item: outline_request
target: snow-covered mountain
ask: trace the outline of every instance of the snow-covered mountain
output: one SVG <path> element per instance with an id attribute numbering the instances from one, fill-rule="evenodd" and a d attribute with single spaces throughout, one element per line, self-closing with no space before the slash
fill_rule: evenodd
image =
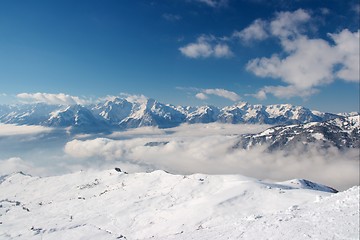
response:
<path id="1" fill-rule="evenodd" d="M 58 110 L 62 108 L 62 106 L 56 105 L 50 105 L 42 103 L 36 104 L 23 104 L 11 106 L 5 105 L 0 105 L 0 122 L 9 124 L 30 125 L 45 125 L 45 122 L 51 117 L 50 114 L 52 112 Z"/>
<path id="2" fill-rule="evenodd" d="M 40 178 L 18 173 L 0 177 L 0 238 L 5 240 L 12 239 L 57 239 L 88 239 L 144 239 L 265 239 L 359 239 L 359 186 L 353 187 L 346 191 L 337 193 L 334 189 L 302 179 L 296 179 L 279 183 L 266 182 L 238 175 L 206 175 L 202 174 L 186 175 L 173 175 L 160 170 L 149 173 L 133 173 L 127 174 L 118 169 L 103 171 L 82 171 L 66 175 Z"/>
<path id="3" fill-rule="evenodd" d="M 264 106 L 262 105 L 251 105 L 245 102 L 232 106 L 223 108 L 219 116 L 219 122 L 230 123 L 237 123 L 241 122 L 246 123 L 253 123 L 276 124 L 294 124 L 312 122 L 318 122 L 327 120 L 336 117 L 334 114 L 326 113 L 322 113 L 317 111 L 313 111 L 303 107 L 299 106 L 295 106 L 288 104 L 281 104 Z"/>
<path id="4" fill-rule="evenodd" d="M 73 127 L 73 130 L 80 132 L 89 132 L 89 128 L 93 132 L 101 132 L 109 130 L 109 124 L 105 120 L 95 117 L 92 111 L 85 107 L 80 105 L 73 105 L 67 107 L 64 109 L 54 111 L 50 113 L 50 117 L 41 124 L 46 126 L 59 127 Z"/>
<path id="5" fill-rule="evenodd" d="M 314 111 L 308 109 L 300 106 L 294 106 L 287 104 L 282 104 L 265 106 L 261 105 L 253 105 L 243 102 L 234 105 L 221 108 L 210 106 L 191 107 L 187 106 L 175 106 L 168 104 L 163 104 L 153 99 L 144 99 L 131 101 L 119 98 L 115 98 L 95 105 L 82 106 L 78 105 L 72 106 L 55 106 L 43 104 L 22 104 L 14 106 L 0 106 L 0 123 L 8 123 L 25 125 L 38 125 L 60 127 L 72 127 L 78 131 L 89 132 L 97 132 L 105 130 L 117 130 L 147 126 L 156 126 L 161 128 L 165 128 L 177 126 L 183 123 L 209 123 L 214 122 L 239 124 L 240 123 L 255 123 L 279 125 L 290 124 L 296 124 L 312 122 L 321 122 L 338 117 L 339 115 Z"/>
<path id="6" fill-rule="evenodd" d="M 258 134 L 250 134 L 241 136 L 239 141 L 235 147 L 239 147 L 247 149 L 259 145 L 267 145 L 269 150 L 286 149 L 290 149 L 302 147 L 306 148 L 307 145 L 312 144 L 318 144 L 319 147 L 325 147 L 325 148 L 333 146 L 339 149 L 352 148 L 360 148 L 360 130 L 359 123 L 360 115 L 347 117 L 340 117 L 323 122 L 313 122 L 305 124 L 281 126 L 272 127 Z"/>

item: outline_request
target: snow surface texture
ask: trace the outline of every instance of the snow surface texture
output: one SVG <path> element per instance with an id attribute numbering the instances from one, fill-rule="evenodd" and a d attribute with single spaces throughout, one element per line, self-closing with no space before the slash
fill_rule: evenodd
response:
<path id="1" fill-rule="evenodd" d="M 112 170 L 94 172 L 86 171 L 60 176 L 40 178 L 17 173 L 0 177 L 0 239 L 87 239 L 201 239 L 359 239 L 359 187 L 355 186 L 346 191 L 335 194 L 333 189 L 304 180 L 297 179 L 279 183 L 264 182 L 238 175 L 206 175 L 202 174 L 186 175 L 174 175 L 159 171 L 129 174 Z"/>

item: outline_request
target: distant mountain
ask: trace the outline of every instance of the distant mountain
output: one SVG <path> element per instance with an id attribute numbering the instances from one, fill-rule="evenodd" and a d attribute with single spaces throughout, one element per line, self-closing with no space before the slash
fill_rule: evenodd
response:
<path id="1" fill-rule="evenodd" d="M 49 119 L 49 115 L 52 111 L 56 111 L 58 109 L 62 106 L 54 105 L 49 105 L 42 103 L 36 104 L 24 104 L 12 106 L 4 105 L 0 106 L 0 122 L 9 124 L 30 125 L 45 125 L 45 122 Z"/>
<path id="2" fill-rule="evenodd" d="M 337 115 L 329 113 L 324 113 L 310 110 L 306 108 L 299 106 L 295 106 L 288 104 L 281 104 L 264 106 L 262 105 L 252 105 L 245 102 L 232 106 L 222 108 L 218 118 L 218 122 L 229 123 L 249 123 L 280 124 L 295 124 L 311 122 L 320 122 L 337 117 Z"/>
<path id="3" fill-rule="evenodd" d="M 209 123 L 214 122 L 238 124 L 239 123 L 282 125 L 290 124 L 300 124 L 312 122 L 321 122 L 341 116 L 335 114 L 318 112 L 303 107 L 286 104 L 270 105 L 266 106 L 260 105 L 254 105 L 244 102 L 222 108 L 218 108 L 214 106 L 202 106 L 198 107 L 182 106 L 176 106 L 161 103 L 153 99 L 145 99 L 134 101 L 130 101 L 121 98 L 117 98 L 94 105 L 81 106 L 79 105 L 67 106 L 40 104 L 21 104 L 13 106 L 4 105 L 0 106 L 0 123 L 6 123 L 26 125 L 39 125 L 55 127 L 72 127 L 73 130 L 79 132 L 96 132 L 127 129 L 148 126 L 156 126 L 162 128 L 174 127 L 184 123 Z"/>
<path id="4" fill-rule="evenodd" d="M 306 148 L 309 144 L 317 144 L 323 148 L 334 147 L 339 149 L 352 148 L 360 148 L 360 140 L 359 115 L 355 116 L 347 117 L 340 117 L 323 122 L 313 122 L 305 124 L 281 126 L 272 127 L 258 134 L 241 135 L 239 142 L 235 146 L 235 148 L 242 148 L 247 149 L 261 145 L 267 145 L 269 150 L 287 149 L 288 150 L 300 147 Z"/>

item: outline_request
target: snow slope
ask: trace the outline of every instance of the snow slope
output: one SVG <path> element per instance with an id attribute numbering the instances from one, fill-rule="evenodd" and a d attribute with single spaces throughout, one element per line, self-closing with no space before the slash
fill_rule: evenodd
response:
<path id="1" fill-rule="evenodd" d="M 113 239 L 323 239 L 359 239 L 359 187 L 354 187 L 344 192 L 332 193 L 333 189 L 304 180 L 294 180 L 278 183 L 265 182 L 237 175 L 206 175 L 202 174 L 186 175 L 174 175 L 161 171 L 127 174 L 113 170 L 105 171 L 84 171 L 61 176 L 39 178 L 17 173 L 0 178 L 0 239 Z"/>

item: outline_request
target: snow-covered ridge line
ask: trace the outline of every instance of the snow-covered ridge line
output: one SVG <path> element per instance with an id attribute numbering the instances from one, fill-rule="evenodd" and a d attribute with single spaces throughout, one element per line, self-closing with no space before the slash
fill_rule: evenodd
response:
<path id="1" fill-rule="evenodd" d="M 308 145 L 316 145 L 323 148 L 335 147 L 339 149 L 360 148 L 360 117 L 358 114 L 357 116 L 341 117 L 322 122 L 313 122 L 304 124 L 281 126 L 272 127 L 258 134 L 249 134 L 241 136 L 239 141 L 235 147 L 239 147 L 247 149 L 260 145 L 267 145 L 269 150 L 287 149 L 288 150 L 302 148 L 306 149 Z"/>
<path id="2" fill-rule="evenodd" d="M 42 104 L 29 104 L 12 106 L 0 105 L 0 122 L 3 123 L 50 126 L 55 127 L 72 127 L 79 132 L 102 132 L 116 129 L 117 130 L 147 126 L 156 126 L 162 128 L 174 127 L 184 123 L 208 123 L 215 122 L 236 124 L 240 123 L 263 124 L 281 125 L 286 124 L 296 124 L 312 122 L 321 122 L 341 116 L 334 114 L 315 111 L 299 106 L 295 106 L 288 104 L 281 104 L 265 106 L 261 105 L 254 105 L 244 102 L 222 108 L 211 106 L 189 107 L 191 106 L 175 106 L 168 104 L 163 104 L 153 99 L 143 99 L 140 101 L 130 101 L 120 98 L 116 98 L 94 105 L 80 106 L 82 105 L 62 106 L 58 106 Z"/>
<path id="3" fill-rule="evenodd" d="M 39 178 L 18 173 L 9 175 L 3 178 L 0 184 L 0 239 L 7 239 L 165 239 L 211 239 L 239 239 L 243 236 L 247 239 L 263 239 L 282 236 L 303 239 L 306 234 L 318 239 L 329 239 L 336 234 L 341 239 L 359 239 L 358 220 L 359 187 L 352 188 L 347 191 L 334 194 L 334 189 L 305 180 L 292 180 L 278 183 L 266 182 L 238 175 L 207 175 L 203 174 L 183 175 L 175 175 L 160 171 L 148 173 L 133 173 L 127 174 L 118 169 L 103 171 L 85 171 L 59 176 Z"/>

